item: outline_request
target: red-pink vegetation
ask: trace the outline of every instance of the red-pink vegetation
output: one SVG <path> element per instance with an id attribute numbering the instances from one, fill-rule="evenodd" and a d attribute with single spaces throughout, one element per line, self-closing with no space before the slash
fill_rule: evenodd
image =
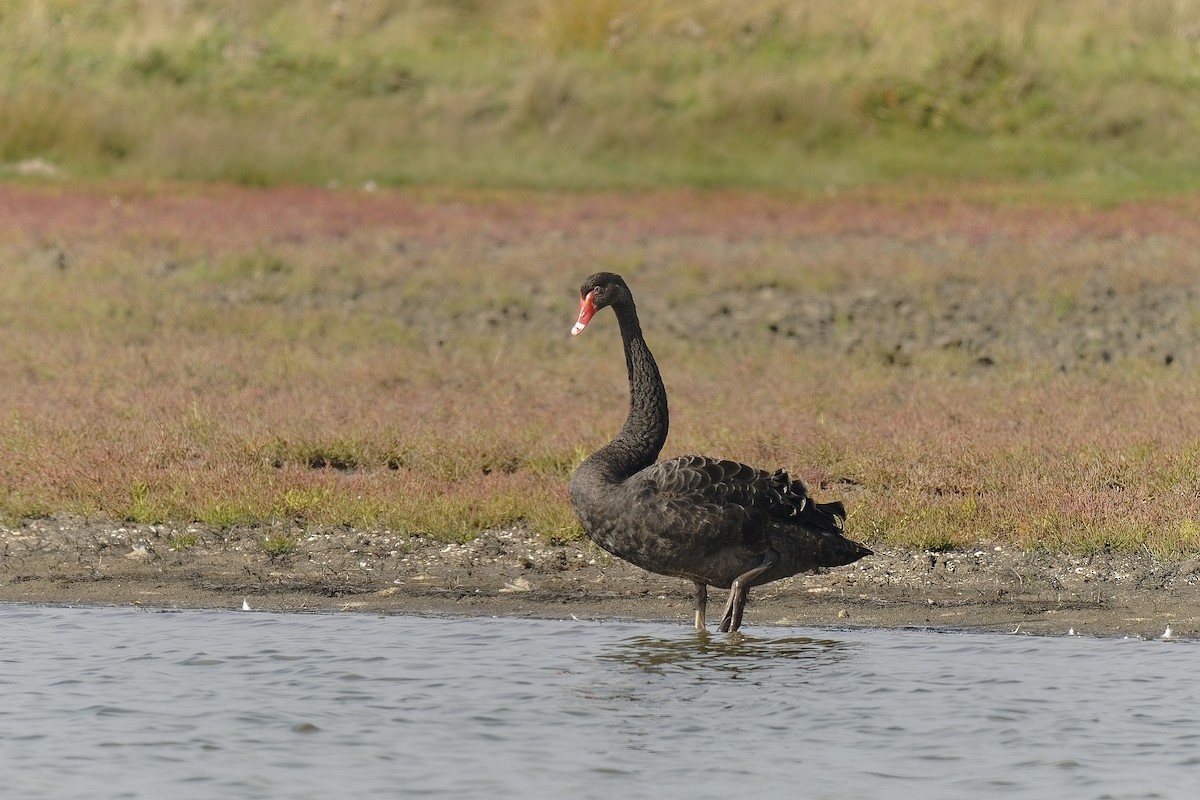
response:
<path id="1" fill-rule="evenodd" d="M 568 336 L 578 282 L 597 267 L 623 271 L 632 282 L 673 403 L 669 454 L 698 451 L 796 471 L 821 499 L 847 499 L 851 534 L 867 543 L 936 548 L 984 543 L 1077 550 L 1142 547 L 1170 555 L 1200 549 L 1200 404 L 1195 403 L 1195 371 L 1130 360 L 1062 373 L 1055 363 L 1017 355 L 983 367 L 941 344 L 917 344 L 898 361 L 850 318 L 830 321 L 840 336 L 867 338 L 836 353 L 767 335 L 758 314 L 775 292 L 819 305 L 848 291 L 930 297 L 944 281 L 967 281 L 1032 296 L 1049 314 L 1012 323 L 1044 328 L 1073 313 L 1077 291 L 1101 271 L 1112 287 L 1179 286 L 1196 277 L 1185 266 L 1200 240 L 1188 201 L 1096 211 L 870 198 L 818 203 L 747 193 L 672 192 L 631 195 L 426 194 L 214 189 L 0 189 L 3 357 L 0 363 L 0 513 L 11 519 L 60 511 L 150 521 L 196 519 L 226 526 L 289 518 L 303 524 L 344 524 L 460 538 L 485 528 L 523 522 L 551 537 L 578 535 L 565 495 L 567 478 L 578 461 L 620 427 L 627 397 L 615 322 L 599 322 L 577 341 Z M 742 297 L 745 311 L 719 308 Z"/>
<path id="2" fill-rule="evenodd" d="M 705 393 L 675 380 L 675 440 L 765 466 L 793 466 L 821 499 L 845 498 L 850 511 L 848 526 L 866 541 L 937 549 L 983 542 L 1052 549 L 1148 548 L 1167 556 L 1200 548 L 1200 412 L 1194 400 L 1192 379 L 1178 376 L 1148 380 L 1139 374 L 1071 375 L 1038 372 L 1021 375 L 981 373 L 964 380 L 902 371 L 847 369 L 845 364 L 819 358 L 789 363 L 776 353 L 762 364 L 763 370 L 785 368 L 795 375 L 795 395 L 780 401 L 766 385 L 735 369 L 736 410 L 723 408 Z"/>

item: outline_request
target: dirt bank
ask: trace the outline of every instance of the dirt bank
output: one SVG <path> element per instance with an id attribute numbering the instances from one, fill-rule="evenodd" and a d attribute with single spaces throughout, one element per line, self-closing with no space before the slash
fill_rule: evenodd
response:
<path id="1" fill-rule="evenodd" d="M 111 524 L 63 516 L 0 529 L 0 601 L 189 608 L 241 608 L 244 603 L 261 610 L 456 614 L 599 619 L 626 618 L 690 622 L 690 586 L 683 581 L 652 575 L 610 557 L 585 542 L 547 544 L 519 529 L 489 532 L 464 545 L 404 538 L 383 531 L 254 529 L 218 530 L 196 525 L 181 527 Z M 1050 635 L 1078 634 L 1159 637 L 1169 625 L 1175 637 L 1200 635 L 1200 560 L 1163 564 L 1146 555 L 1062 556 L 985 547 L 971 551 L 938 553 L 885 550 L 850 567 L 788 579 L 753 590 L 745 629 L 787 625 L 963 628 Z M 263 543 L 269 537 L 294 537 L 294 550 L 269 556 Z M 715 594 L 710 619 L 720 610 Z"/>

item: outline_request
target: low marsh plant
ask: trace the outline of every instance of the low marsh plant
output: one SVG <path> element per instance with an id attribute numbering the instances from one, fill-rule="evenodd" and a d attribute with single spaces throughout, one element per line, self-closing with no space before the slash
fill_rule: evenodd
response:
<path id="1" fill-rule="evenodd" d="M 261 544 L 263 552 L 272 560 L 282 559 L 290 555 L 296 551 L 298 547 L 298 543 L 293 537 L 283 534 L 273 534 L 268 535 L 262 539 Z"/>
<path id="2" fill-rule="evenodd" d="M 664 456 L 701 452 L 795 471 L 821 500 L 845 499 L 850 533 L 870 544 L 935 550 L 984 543 L 1083 551 L 1144 548 L 1171 558 L 1198 550 L 1200 410 L 1192 400 L 1200 362 L 1200 333 L 1187 293 L 1196 281 L 1197 210 L 1181 201 L 1090 210 L 965 196 L 792 199 L 751 193 L 541 194 L 202 189 L 126 192 L 0 187 L 0 225 L 17 220 L 0 246 L 12 279 L 0 283 L 5 352 L 0 367 L 0 512 L 6 521 L 65 511 L 98 518 L 256 530 L 270 524 L 343 525 L 459 541 L 487 529 L 521 525 L 559 542 L 580 536 L 566 493 L 570 473 L 621 426 L 629 403 L 618 333 L 611 320 L 574 341 L 569 335 L 578 281 L 595 263 L 633 265 L 642 319 L 670 391 L 673 430 Z M 288 269 L 249 272 L 280 279 L 277 296 L 241 291 L 240 279 L 202 278 L 167 265 L 174 253 L 212 264 L 263 263 L 262 242 L 294 242 L 272 248 Z M 66 270 L 43 258 L 48 241 L 70 253 Z M 282 556 L 294 539 L 264 537 L 264 548 Z M 878 358 L 900 345 L 907 363 Z"/>
<path id="3" fill-rule="evenodd" d="M 189 531 L 172 533 L 168 543 L 170 548 L 177 551 L 185 551 L 193 548 L 199 545 L 201 540 L 197 533 Z"/>

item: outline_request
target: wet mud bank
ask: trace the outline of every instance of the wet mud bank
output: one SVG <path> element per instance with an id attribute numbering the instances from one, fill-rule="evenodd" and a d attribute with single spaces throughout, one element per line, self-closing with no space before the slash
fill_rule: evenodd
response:
<path id="1" fill-rule="evenodd" d="M 215 608 L 321 612 L 341 611 L 595 619 L 647 619 L 691 623 L 690 583 L 644 572 L 603 553 L 587 542 L 549 543 L 521 529 L 491 531 L 462 544 L 342 528 L 290 532 L 265 528 L 222 530 L 198 526 L 127 525 L 57 517 L 0 529 L 0 602 L 142 606 L 156 608 Z M 992 545 L 964 551 L 931 552 L 885 549 L 849 567 L 799 576 L 754 589 L 747 610 L 746 633 L 776 625 L 803 626 L 970 629 L 1023 634 L 1161 637 L 1169 626 L 1173 637 L 1200 635 L 1200 561 L 1161 562 L 1142 554 L 1067 555 L 1023 552 Z M 272 549 L 267 540 L 286 534 L 295 546 L 288 552 Z"/>

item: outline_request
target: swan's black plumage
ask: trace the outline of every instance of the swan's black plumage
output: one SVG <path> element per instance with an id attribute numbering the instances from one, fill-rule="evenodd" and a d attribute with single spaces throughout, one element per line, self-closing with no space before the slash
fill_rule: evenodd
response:
<path id="1" fill-rule="evenodd" d="M 617 437 L 586 459 L 571 479 L 571 500 L 585 532 L 603 549 L 648 571 L 692 580 L 696 588 L 696 628 L 703 630 L 708 585 L 731 589 L 720 630 L 738 630 L 750 587 L 813 569 L 852 563 L 872 552 L 842 535 L 845 513 L 842 502 L 815 503 L 803 483 L 783 470 L 770 472 L 735 462 L 691 455 L 655 462 L 668 434 L 669 418 L 666 394 L 656 363 L 642 335 L 633 298 L 623 278 L 610 272 L 591 275 L 581 287 L 580 313 L 572 333 L 579 334 L 597 310 L 611 305 L 620 324 L 630 384 L 630 413 Z"/>

